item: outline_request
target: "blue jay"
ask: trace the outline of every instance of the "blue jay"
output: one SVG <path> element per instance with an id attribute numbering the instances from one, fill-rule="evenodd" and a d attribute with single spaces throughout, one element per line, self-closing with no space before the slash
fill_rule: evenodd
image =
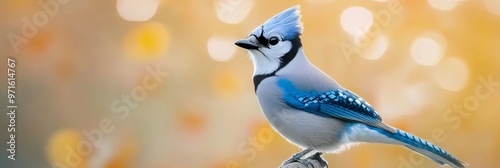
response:
<path id="1" fill-rule="evenodd" d="M 290 142 L 304 149 L 284 162 L 282 166 L 294 162 L 298 162 L 307 166 L 314 160 L 320 161 L 322 167 L 327 167 L 327 163 L 319 156 L 325 153 L 338 153 L 355 144 L 362 143 L 380 143 L 402 145 L 434 161 L 442 166 L 447 165 L 456 168 L 461 168 L 467 165 L 439 147 L 408 133 L 385 124 L 377 112 L 364 100 L 352 92 L 343 88 L 334 80 L 309 62 L 304 54 L 300 38 L 303 28 L 300 18 L 299 6 L 294 6 L 278 14 L 251 32 L 247 39 L 237 40 L 234 44 L 245 49 L 250 53 L 254 68 L 253 80 L 255 92 L 262 110 L 272 127 Z"/>

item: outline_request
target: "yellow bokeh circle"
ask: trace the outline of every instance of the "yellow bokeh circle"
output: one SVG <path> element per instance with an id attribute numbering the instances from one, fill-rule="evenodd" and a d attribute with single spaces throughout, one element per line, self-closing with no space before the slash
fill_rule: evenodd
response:
<path id="1" fill-rule="evenodd" d="M 57 131 L 51 135 L 47 143 L 46 148 L 46 154 L 49 162 L 53 167 L 57 165 L 62 165 L 74 167 L 86 167 L 87 159 L 89 157 L 76 154 L 76 150 L 81 142 L 85 140 L 81 133 L 75 129 L 66 128 L 61 130 Z"/>
<path id="2" fill-rule="evenodd" d="M 157 22 L 145 22 L 131 29 L 127 34 L 124 40 L 124 51 L 134 60 L 143 60 L 156 59 L 165 53 L 168 45 L 168 33 L 166 28 L 161 24 Z"/>

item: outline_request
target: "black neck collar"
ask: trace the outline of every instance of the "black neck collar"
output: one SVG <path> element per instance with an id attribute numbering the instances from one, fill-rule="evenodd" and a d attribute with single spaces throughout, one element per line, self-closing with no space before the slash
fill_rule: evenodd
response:
<path id="1" fill-rule="evenodd" d="M 302 46 L 300 37 L 297 37 L 291 40 L 292 44 L 292 49 L 291 47 L 290 51 L 280 58 L 281 60 L 280 66 L 274 71 L 272 73 L 266 74 L 262 74 L 253 76 L 254 88 L 255 92 L 256 92 L 259 85 L 263 80 L 269 77 L 275 76 L 278 71 L 284 67 L 290 62 L 291 62 L 296 55 L 297 55 L 299 48 L 303 47 Z"/>

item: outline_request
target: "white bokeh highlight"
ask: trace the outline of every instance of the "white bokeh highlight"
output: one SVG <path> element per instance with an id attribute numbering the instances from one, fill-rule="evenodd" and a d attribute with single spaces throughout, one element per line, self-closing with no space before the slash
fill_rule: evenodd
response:
<path id="1" fill-rule="evenodd" d="M 425 66 L 433 66 L 437 64 L 442 58 L 445 52 L 446 48 L 446 41 L 440 34 L 433 32 L 429 32 L 419 37 L 412 43 L 410 51 L 412 58 L 418 63 Z"/>
<path id="2" fill-rule="evenodd" d="M 236 50 L 236 46 L 234 44 L 235 39 L 224 37 L 217 36 L 214 36 L 210 37 L 207 43 L 207 49 L 210 56 L 213 60 L 221 62 L 225 62 L 230 60 L 233 56 Z"/>
<path id="3" fill-rule="evenodd" d="M 214 8 L 218 18 L 221 21 L 228 24 L 237 24 L 243 21 L 247 16 L 253 7 L 255 2 L 253 1 L 255 0 L 215 0 L 214 3 Z"/>
<path id="4" fill-rule="evenodd" d="M 352 35 L 356 37 L 358 37 L 364 35 L 369 29 L 373 23 L 374 19 L 373 18 L 373 14 L 367 9 L 362 7 L 356 6 L 352 7 L 350 7 L 346 9 L 342 12 L 340 20 L 343 30 Z"/>
<path id="5" fill-rule="evenodd" d="M 488 11 L 489 12 L 495 15 L 500 16 L 500 0 L 483 0 L 485 6 Z"/>
<path id="6" fill-rule="evenodd" d="M 431 6 L 436 9 L 443 10 L 450 10 L 454 8 L 458 3 L 458 2 L 462 0 L 427 0 L 430 6 Z"/>
<path id="7" fill-rule="evenodd" d="M 374 41 L 366 50 L 362 57 L 369 60 L 376 60 L 383 56 L 383 55 L 386 51 L 389 45 L 389 41 L 386 36 L 382 35 L 379 35 Z"/>
<path id="8" fill-rule="evenodd" d="M 129 21 L 146 21 L 153 17 L 156 12 L 160 2 L 159 0 L 117 0 L 117 4 L 116 4 L 118 13 L 122 19 Z"/>
<path id="9" fill-rule="evenodd" d="M 452 58 L 445 58 L 441 63 L 436 66 L 432 72 L 432 75 L 437 84 L 444 89 L 451 91 L 459 91 L 463 89 L 466 85 L 468 81 L 469 73 L 469 68 L 465 62 L 462 59 L 450 57 Z"/>

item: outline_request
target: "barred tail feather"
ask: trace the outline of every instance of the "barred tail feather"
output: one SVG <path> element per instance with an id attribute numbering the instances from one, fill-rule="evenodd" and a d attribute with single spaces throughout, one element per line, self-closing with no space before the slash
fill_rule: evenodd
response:
<path id="1" fill-rule="evenodd" d="M 408 148 L 426 157 L 443 166 L 447 164 L 455 168 L 464 168 L 467 164 L 459 160 L 452 155 L 441 148 L 427 141 L 406 132 L 397 129 L 397 132 L 391 135 L 391 134 L 385 135 L 391 138 L 395 139 L 403 143 Z"/>
<path id="2" fill-rule="evenodd" d="M 361 142 L 380 143 L 402 145 L 434 161 L 442 166 L 449 165 L 454 168 L 464 168 L 467 164 L 459 160 L 449 153 L 437 146 L 431 143 L 413 135 L 398 129 L 394 133 L 381 128 L 368 125 L 364 124 L 357 123 L 350 126 L 345 135 L 349 142 Z"/>

